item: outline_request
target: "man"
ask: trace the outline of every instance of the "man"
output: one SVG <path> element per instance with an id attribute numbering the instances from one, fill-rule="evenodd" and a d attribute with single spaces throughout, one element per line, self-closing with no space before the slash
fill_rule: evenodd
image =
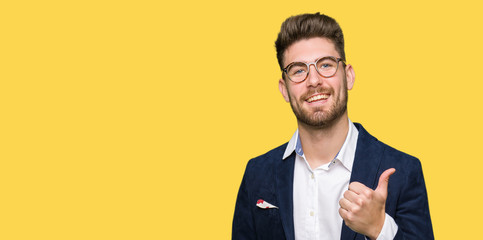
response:
<path id="1" fill-rule="evenodd" d="M 427 196 L 421 165 L 418 159 L 389 147 L 372 136 L 360 124 L 349 121 L 347 110 L 348 90 L 352 89 L 355 77 L 353 67 L 345 62 L 344 43 L 342 31 L 335 20 L 327 16 L 316 13 L 290 17 L 283 23 L 276 42 L 277 57 L 283 75 L 279 82 L 279 88 L 285 100 L 289 102 L 297 119 L 298 128 L 289 142 L 249 161 L 238 194 L 233 223 L 233 239 L 411 239 L 434 239 L 428 205 Z"/>

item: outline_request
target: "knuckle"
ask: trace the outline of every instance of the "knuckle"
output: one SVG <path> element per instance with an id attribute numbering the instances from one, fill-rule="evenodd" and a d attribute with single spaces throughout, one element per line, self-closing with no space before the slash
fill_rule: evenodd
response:
<path id="1" fill-rule="evenodd" d="M 348 213 L 346 217 L 349 222 L 350 222 L 354 221 L 354 217 L 355 217 L 352 213 Z"/>
<path id="2" fill-rule="evenodd" d="M 369 198 L 372 197 L 372 191 L 368 189 L 367 189 L 363 191 L 363 194 Z"/>
<path id="3" fill-rule="evenodd" d="M 358 205 L 354 205 L 351 209 L 352 214 L 353 213 L 355 213 L 359 212 L 360 208 Z"/>

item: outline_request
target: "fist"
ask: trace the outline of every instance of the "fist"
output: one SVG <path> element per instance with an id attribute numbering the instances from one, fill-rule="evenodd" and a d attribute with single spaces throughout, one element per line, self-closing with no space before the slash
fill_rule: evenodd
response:
<path id="1" fill-rule="evenodd" d="M 385 218 L 385 204 L 387 197 L 387 190 L 389 178 L 396 170 L 392 168 L 386 170 L 381 174 L 377 188 L 373 190 L 358 182 L 352 182 L 349 186 L 349 190 L 345 191 L 343 197 L 339 202 L 340 206 L 339 213 L 349 228 L 372 239 L 376 239 L 378 236 L 384 224 Z"/>

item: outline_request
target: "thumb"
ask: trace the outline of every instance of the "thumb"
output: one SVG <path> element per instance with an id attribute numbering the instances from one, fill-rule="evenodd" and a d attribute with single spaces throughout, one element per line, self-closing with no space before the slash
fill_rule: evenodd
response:
<path id="1" fill-rule="evenodd" d="M 392 174 L 395 173 L 396 169 L 395 168 L 391 168 L 386 170 L 380 176 L 378 185 L 375 191 L 380 193 L 381 194 L 386 198 L 387 196 L 387 191 L 389 179 Z"/>

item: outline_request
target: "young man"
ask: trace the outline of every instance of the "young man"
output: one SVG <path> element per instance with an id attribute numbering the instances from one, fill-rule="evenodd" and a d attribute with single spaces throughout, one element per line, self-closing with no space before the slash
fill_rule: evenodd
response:
<path id="1" fill-rule="evenodd" d="M 277 58 L 282 71 L 282 77 L 279 81 L 279 89 L 285 100 L 289 102 L 297 119 L 298 128 L 289 142 L 249 161 L 238 194 L 233 223 L 233 239 L 365 239 L 434 239 L 433 235 L 425 185 L 421 165 L 418 159 L 389 147 L 372 136 L 360 124 L 349 121 L 347 110 L 348 90 L 352 89 L 355 77 L 353 67 L 345 62 L 344 43 L 342 31 L 335 20 L 327 16 L 316 13 L 290 17 L 283 23 L 276 42 Z"/>

